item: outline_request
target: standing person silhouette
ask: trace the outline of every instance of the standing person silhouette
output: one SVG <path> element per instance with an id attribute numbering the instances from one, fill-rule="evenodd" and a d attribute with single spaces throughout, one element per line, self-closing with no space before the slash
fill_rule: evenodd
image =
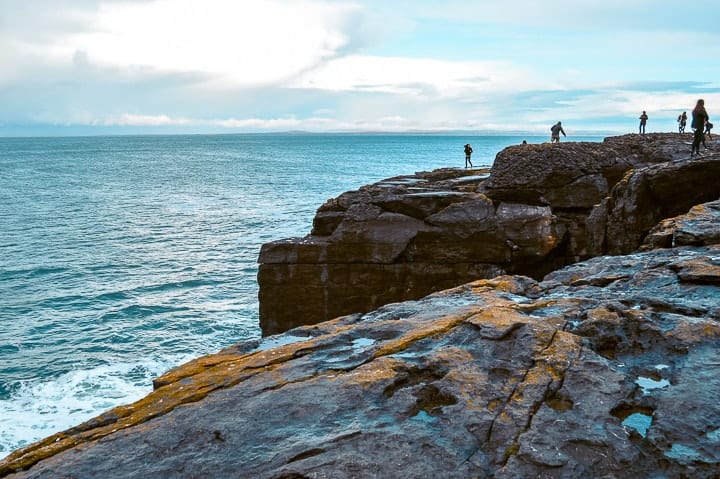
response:
<path id="1" fill-rule="evenodd" d="M 560 141 L 560 133 L 562 133 L 566 138 L 566 135 L 562 127 L 561 122 L 562 121 L 559 121 L 551 127 L 551 143 L 559 143 Z"/>
<path id="2" fill-rule="evenodd" d="M 692 120 L 691 127 L 694 131 L 694 134 L 691 152 L 691 157 L 694 155 L 699 155 L 699 148 L 701 143 L 704 143 L 704 131 L 706 123 L 709 121 L 709 117 L 705 109 L 703 99 L 699 99 L 697 102 L 695 107 L 692 112 Z"/>
<path id="3" fill-rule="evenodd" d="M 704 134 L 706 134 L 710 140 L 712 140 L 711 131 L 713 127 L 713 123 L 706 121 L 705 123 L 705 127 Z"/>
<path id="4" fill-rule="evenodd" d="M 679 127 L 679 133 L 684 133 L 685 131 L 686 124 L 687 120 L 687 116 L 686 112 L 683 112 L 680 116 L 679 114 L 678 120 L 677 120 L 679 124 L 678 129 Z"/>
<path id="5" fill-rule="evenodd" d="M 639 134 L 645 134 L 645 129 L 648 118 L 648 116 L 644 110 L 639 118 L 640 119 L 639 130 Z"/>
<path id="6" fill-rule="evenodd" d="M 465 156 L 465 168 L 467 168 L 469 163 L 469 165 L 472 169 L 473 166 L 471 161 L 471 157 L 473 150 L 470 144 L 465 144 L 464 148 Z"/>

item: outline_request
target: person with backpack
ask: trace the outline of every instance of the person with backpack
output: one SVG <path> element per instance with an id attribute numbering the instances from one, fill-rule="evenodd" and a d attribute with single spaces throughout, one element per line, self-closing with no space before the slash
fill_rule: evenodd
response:
<path id="1" fill-rule="evenodd" d="M 561 122 L 562 121 L 559 121 L 551 127 L 551 143 L 559 143 L 560 141 L 560 133 L 562 133 L 566 138 L 566 135 L 562 127 Z"/>
<path id="2" fill-rule="evenodd" d="M 464 148 L 465 156 L 465 168 L 467 168 L 469 163 L 469 167 L 473 167 L 471 160 L 471 156 L 473 152 L 473 150 L 470 144 L 465 144 Z"/>
<path id="3" fill-rule="evenodd" d="M 679 130 L 679 133 L 684 133 L 685 131 L 686 124 L 687 120 L 687 116 L 686 112 L 683 112 L 682 114 L 678 116 L 678 121 L 677 119 L 679 126 L 678 125 Z"/>

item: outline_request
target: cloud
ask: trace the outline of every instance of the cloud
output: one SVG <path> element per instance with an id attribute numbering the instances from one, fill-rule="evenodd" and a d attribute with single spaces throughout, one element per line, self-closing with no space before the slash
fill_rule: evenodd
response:
<path id="1" fill-rule="evenodd" d="M 322 61 L 333 57 L 351 41 L 341 27 L 352 20 L 360 22 L 360 9 L 350 4 L 336 4 L 310 1 L 250 0 L 207 0 L 203 2 L 188 0 L 157 0 L 153 2 L 102 4 L 92 20 L 92 29 L 59 37 L 51 51 L 57 59 L 70 58 L 80 51 L 90 63 L 109 67 L 122 68 L 126 67 L 149 68 L 162 72 L 191 72 L 211 75 L 233 84 L 254 85 L 277 82 L 310 68 Z"/>
<path id="2" fill-rule="evenodd" d="M 487 94 L 497 91 L 510 89 L 521 84 L 528 86 L 527 72 L 504 62 L 452 61 L 423 58 L 383 57 L 357 55 L 343 57 L 326 62 L 314 69 L 306 72 L 287 85 L 296 88 L 351 91 L 378 92 L 415 96 L 422 95 L 457 97 L 472 92 Z"/>
<path id="3" fill-rule="evenodd" d="M 185 118 L 172 118 L 166 115 L 138 115 L 125 113 L 115 117 L 109 117 L 100 122 L 94 122 L 106 126 L 184 126 L 198 123 L 196 121 Z"/>
<path id="4" fill-rule="evenodd" d="M 105 128 L 177 128 L 182 131 L 272 131 L 294 129 L 325 131 L 481 129 L 534 129 L 545 134 L 546 124 L 560 119 L 591 128 L 595 122 L 623 130 L 645 109 L 653 120 L 675 110 L 691 108 L 698 96 L 705 96 L 709 109 L 720 102 L 718 84 L 705 82 L 718 76 L 717 65 L 710 60 L 720 52 L 717 29 L 708 28 L 710 16 L 648 0 L 599 2 L 559 0 L 550 6 L 529 0 L 516 0 L 509 12 L 506 0 L 475 2 L 448 0 L 441 7 L 431 1 L 321 0 L 76 0 L 72 2 L 0 0 L 0 122 L 7 124 L 94 125 Z"/>
<path id="5" fill-rule="evenodd" d="M 46 0 L 30 2 L 0 0 L 0 58 L 4 66 L 0 74 L 0 86 L 35 78 L 39 71 L 52 74 L 70 68 L 80 60 L 90 66 L 108 71 L 120 71 L 138 76 L 164 74 L 194 75 L 216 83 L 216 87 L 224 85 L 255 86 L 281 82 L 336 56 L 368 45 L 383 37 L 385 27 L 365 9 L 353 3 L 315 0 L 208 0 L 201 2 L 190 0 L 134 0 L 57 2 Z"/>

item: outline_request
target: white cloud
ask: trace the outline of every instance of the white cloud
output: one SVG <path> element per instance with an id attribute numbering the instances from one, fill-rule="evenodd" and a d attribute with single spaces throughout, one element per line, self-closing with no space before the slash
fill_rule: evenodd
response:
<path id="1" fill-rule="evenodd" d="M 357 118 L 352 120 L 332 117 L 325 117 L 313 116 L 306 118 L 285 117 L 271 118 L 248 118 L 202 119 L 182 117 L 173 117 L 166 115 L 140 115 L 124 113 L 119 115 L 106 117 L 102 119 L 85 118 L 79 124 L 131 127 L 156 127 L 169 126 L 200 127 L 214 129 L 218 131 L 285 131 L 290 130 L 350 132 L 373 131 L 405 131 L 409 129 L 416 129 L 437 130 L 458 128 L 465 125 L 451 123 L 439 129 L 433 121 L 426 121 L 422 118 L 408 118 L 401 116 L 376 117 L 370 114 L 365 118 Z"/>
<path id="2" fill-rule="evenodd" d="M 630 20 L 618 18 L 647 5 L 650 0 L 602 2 L 560 0 L 551 6 L 519 0 L 508 15 L 506 0 L 471 1 L 449 0 L 441 6 L 427 1 L 321 0 L 73 0 L 0 0 L 0 122 L 7 124 L 74 124 L 108 126 L 165 127 L 189 132 L 194 126 L 224 130 L 282 130 L 293 129 L 342 131 L 424 129 L 536 129 L 545 133 L 547 121 L 560 118 L 589 128 L 596 117 L 605 128 L 612 120 L 622 131 L 624 119 L 632 123 L 644 108 L 654 119 L 680 108 L 691 108 L 703 80 L 717 77 L 717 65 L 709 60 L 719 48 L 715 33 L 699 28 L 691 34 L 670 37 L 658 28 L 628 28 Z M 669 12 L 669 6 L 656 4 L 643 19 Z M 710 111 L 720 99 L 705 93 Z M 681 21 L 678 30 L 689 26 Z"/>
<path id="3" fill-rule="evenodd" d="M 141 115 L 125 113 L 120 115 L 106 118 L 101 121 L 94 121 L 94 123 L 106 126 L 182 126 L 196 124 L 196 121 L 186 118 L 172 118 L 166 115 Z"/>
<path id="4" fill-rule="evenodd" d="M 383 57 L 354 55 L 340 58 L 326 62 L 313 70 L 306 72 L 290 83 L 290 87 L 339 91 L 379 92 L 415 96 L 423 95 L 460 96 L 472 92 L 485 94 L 502 90 L 507 91 L 522 84 L 524 88 L 531 88 L 532 84 L 528 80 L 527 73 L 509 64 L 498 62 L 456 61 L 416 58 Z"/>
<path id="5" fill-rule="evenodd" d="M 79 52 L 91 63 L 114 68 L 143 67 L 163 72 L 202 73 L 222 78 L 235 84 L 255 84 L 276 82 L 300 72 L 336 55 L 349 41 L 342 28 L 360 13 L 353 5 L 325 3 L 314 1 L 246 0 L 239 2 L 232 0 L 207 0 L 203 2 L 188 0 L 157 0 L 152 2 L 102 4 L 97 12 L 88 16 L 87 22 L 93 29 L 59 36 L 54 44 L 42 46 L 57 59 L 70 59 Z"/>

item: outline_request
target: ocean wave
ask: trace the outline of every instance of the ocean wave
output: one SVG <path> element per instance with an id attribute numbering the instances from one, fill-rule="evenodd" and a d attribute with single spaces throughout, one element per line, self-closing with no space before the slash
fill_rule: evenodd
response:
<path id="1" fill-rule="evenodd" d="M 0 434 L 0 458 L 4 457 L 14 450 L 43 438 L 81 423 L 111 408 L 138 400 L 152 391 L 152 380 L 172 367 L 192 359 L 192 355 L 188 355 L 160 358 L 148 358 L 142 361 L 115 364 L 97 367 L 85 370 L 75 370 L 48 381 L 22 381 L 9 388 L 9 397 L 0 401 L 0 415 L 3 419 Z"/>
<path id="2" fill-rule="evenodd" d="M 67 267 L 54 267 L 38 266 L 38 267 L 18 269 L 14 270 L 6 270 L 4 271 L 0 270 L 0 280 L 6 280 L 18 278 L 27 279 L 51 275 L 65 273 L 70 269 Z"/>

